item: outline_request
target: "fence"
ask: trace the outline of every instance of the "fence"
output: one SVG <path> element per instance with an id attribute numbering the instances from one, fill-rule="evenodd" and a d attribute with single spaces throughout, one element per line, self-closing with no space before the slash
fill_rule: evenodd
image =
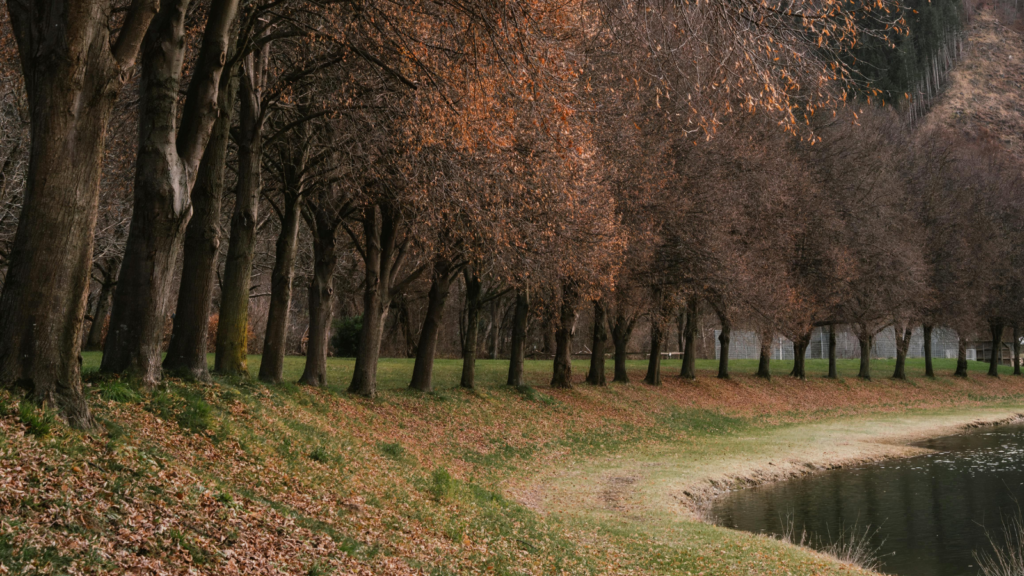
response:
<path id="1" fill-rule="evenodd" d="M 730 336 L 730 359 L 757 359 L 760 355 L 760 341 L 756 333 L 751 331 L 733 330 Z M 944 328 L 935 328 L 932 332 L 932 355 L 936 358 L 957 358 L 958 338 L 956 331 Z M 854 333 L 846 327 L 836 327 L 836 354 L 838 358 L 854 359 L 860 357 L 860 343 Z M 875 336 L 871 354 L 875 358 L 896 358 L 896 341 L 894 328 L 888 327 Z M 824 359 L 828 357 L 829 333 L 828 327 L 815 328 L 805 357 L 809 359 Z M 794 356 L 794 346 L 792 341 L 783 337 L 776 337 L 772 344 L 772 359 L 781 360 L 792 360 Z M 917 328 L 912 333 L 908 354 L 909 358 L 919 358 L 924 356 L 924 346 L 923 329 Z M 720 343 L 717 339 L 721 330 L 715 330 L 715 359 L 720 358 Z"/>

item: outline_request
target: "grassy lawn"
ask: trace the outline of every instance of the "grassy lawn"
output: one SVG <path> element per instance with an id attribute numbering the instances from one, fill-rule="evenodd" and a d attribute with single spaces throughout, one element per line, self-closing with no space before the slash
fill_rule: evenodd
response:
<path id="1" fill-rule="evenodd" d="M 971 363 L 971 379 L 950 378 L 954 361 L 936 360 L 939 379 L 923 379 L 923 362 L 910 361 L 908 383 L 889 380 L 893 362 L 876 361 L 874 381 L 856 379 L 857 361 L 840 362 L 841 380 L 824 380 L 825 362 L 810 361 L 807 382 L 788 378 L 786 362 L 774 362 L 771 382 L 750 377 L 756 362 L 734 361 L 731 381 L 714 379 L 715 361 L 700 361 L 697 381 L 678 380 L 679 360 L 664 363 L 665 383 L 657 388 L 639 384 L 647 362 L 630 362 L 632 383 L 596 388 L 581 384 L 587 361 L 575 361 L 577 387 L 571 390 L 548 389 L 551 361 L 527 362 L 528 390 L 516 391 L 504 386 L 507 361 L 479 360 L 477 391 L 457 389 L 461 361 L 440 359 L 435 366 L 435 393 L 425 395 L 406 389 L 414 361 L 388 358 L 380 363 L 378 398 L 370 400 L 344 394 L 353 365 L 350 359 L 329 359 L 329 387 L 321 389 L 295 385 L 304 359 L 287 358 L 284 384 L 271 386 L 247 379 L 219 378 L 211 384 L 170 380 L 156 391 L 139 390 L 133 383 L 96 374 L 99 354 L 84 354 L 87 389 L 100 430 L 89 435 L 71 431 L 4 391 L 0 396 L 0 571 L 53 573 L 354 574 L 613 574 L 798 575 L 862 573 L 814 553 L 766 538 L 722 529 L 697 521 L 678 496 L 711 478 L 727 482 L 763 468 L 768 461 L 793 464 L 822 459 L 811 450 L 839 450 L 835 457 L 898 454 L 896 442 L 927 430 L 939 432 L 967 418 L 991 418 L 1018 410 L 1024 396 L 1024 378 L 987 378 L 984 364 Z M 260 357 L 250 357 L 249 370 L 256 374 Z"/>
<path id="2" fill-rule="evenodd" d="M 412 375 L 414 359 L 392 358 L 380 361 L 378 375 L 379 390 L 392 390 L 406 387 Z M 460 380 L 462 361 L 458 359 L 437 359 L 435 363 L 433 381 L 437 389 L 457 388 Z M 477 360 L 477 377 L 481 386 L 485 387 L 504 384 L 508 368 L 508 360 L 483 360 Z M 346 387 L 350 380 L 354 362 L 352 358 L 328 358 L 328 382 Z M 525 364 L 526 379 L 534 385 L 545 385 L 550 381 L 552 362 L 548 360 L 527 360 Z M 294 382 L 302 375 L 305 357 L 290 356 L 285 358 L 283 380 Z M 891 377 L 895 367 L 895 359 L 873 359 L 871 365 L 873 379 Z M 758 360 L 730 360 L 730 372 L 737 376 L 754 374 L 757 370 Z M 839 378 L 855 378 L 859 370 L 859 360 L 839 359 L 837 365 Z M 826 377 L 828 372 L 828 360 L 805 360 L 808 378 Z M 83 352 L 83 373 L 98 371 L 102 356 L 102 352 Z M 933 359 L 934 369 L 938 375 L 950 375 L 955 371 L 956 359 Z M 924 359 L 908 359 L 906 369 L 910 379 L 924 377 Z M 665 377 L 680 374 L 681 359 L 662 361 L 662 372 Z M 785 375 L 792 370 L 793 360 L 776 360 L 770 365 L 774 375 Z M 717 374 L 718 360 L 696 360 L 697 370 Z M 968 373 L 987 374 L 988 363 L 970 361 L 968 365 Z M 629 360 L 627 364 L 630 372 L 645 372 L 647 360 Z M 248 358 L 249 371 L 254 376 L 258 374 L 261 356 L 251 354 Z M 589 362 L 585 360 L 575 359 L 572 364 L 576 373 L 585 375 Z M 608 380 L 613 377 L 613 363 L 610 358 L 606 363 Z M 1012 366 L 1000 366 L 1000 374 L 1012 374 Z M 214 355 L 209 354 L 209 365 L 212 370 Z"/>

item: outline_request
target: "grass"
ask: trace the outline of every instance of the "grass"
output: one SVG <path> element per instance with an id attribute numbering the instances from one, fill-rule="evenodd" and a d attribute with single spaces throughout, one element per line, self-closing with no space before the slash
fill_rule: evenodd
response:
<path id="1" fill-rule="evenodd" d="M 381 362 L 378 372 L 378 388 L 383 391 L 405 389 L 411 378 L 414 359 L 392 358 Z M 437 359 L 434 366 L 433 385 L 438 390 L 459 388 L 462 361 L 458 359 Z M 476 368 L 477 378 L 485 387 L 504 382 L 508 367 L 507 360 L 479 359 Z M 332 387 L 343 388 L 348 386 L 354 366 L 354 358 L 330 358 L 327 367 L 327 379 Z M 546 385 L 551 379 L 550 360 L 527 360 L 525 364 L 526 380 L 536 386 Z M 283 382 L 297 382 L 304 368 L 304 357 L 290 356 L 285 358 L 283 370 Z M 874 379 L 888 379 L 895 369 L 895 359 L 872 359 L 871 370 Z M 732 359 L 730 363 L 730 373 L 736 376 L 751 375 L 757 372 L 758 360 Z M 823 359 L 808 359 L 804 365 L 809 379 L 824 378 L 828 372 L 828 361 Z M 859 360 L 841 359 L 837 361 L 837 371 L 840 380 L 857 377 L 859 370 Z M 83 352 L 82 373 L 98 372 L 102 356 L 102 352 Z M 956 359 L 932 359 L 937 376 L 952 375 L 956 367 Z M 909 379 L 924 377 L 924 360 L 919 358 L 907 359 L 906 369 Z M 793 366 L 793 360 L 772 360 L 771 367 L 773 375 L 781 376 L 789 373 Z M 681 359 L 667 359 L 662 361 L 662 374 L 668 376 L 680 374 Z M 987 374 L 988 364 L 984 362 L 968 361 L 969 374 Z M 717 372 L 718 361 L 696 360 L 697 371 Z M 628 360 L 628 370 L 632 373 L 646 371 L 647 360 Z M 247 360 L 250 374 L 258 374 L 261 360 L 259 355 L 250 355 Z M 574 359 L 573 363 L 577 370 L 584 370 L 587 360 Z M 610 360 L 606 365 L 609 382 L 613 376 L 613 364 Z M 1012 366 L 999 366 L 1000 374 L 1012 374 Z M 213 369 L 213 354 L 209 358 L 209 366 Z"/>
<path id="2" fill-rule="evenodd" d="M 580 383 L 587 362 L 575 361 L 577 388 L 565 391 L 549 389 L 551 361 L 528 361 L 525 393 L 504 386 L 507 361 L 478 361 L 478 391 L 459 390 L 460 361 L 439 359 L 435 367 L 435 395 L 407 391 L 413 360 L 389 359 L 380 362 L 378 398 L 369 400 L 345 394 L 352 360 L 329 359 L 326 389 L 295 385 L 304 361 L 287 358 L 284 385 L 268 385 L 237 377 L 204 384 L 171 379 L 155 393 L 141 392 L 130 383 L 89 375 L 89 397 L 105 432 L 82 436 L 55 422 L 49 434 L 24 436 L 11 431 L 27 428 L 16 409 L 0 419 L 0 460 L 13 490 L 0 491 L 0 509 L 12 511 L 3 520 L 13 526 L 0 547 L 19 551 L 79 550 L 84 572 L 139 571 L 144 563 L 160 562 L 170 572 L 223 573 L 229 560 L 241 571 L 315 574 L 367 572 L 385 574 L 700 574 L 858 574 L 863 572 L 799 547 L 698 522 L 675 496 L 709 478 L 733 478 L 773 463 L 809 461 L 808 447 L 891 454 L 898 446 L 877 441 L 880 429 L 893 439 L 919 432 L 923 424 L 1006 414 L 1022 404 L 1024 378 L 987 379 L 985 364 L 972 363 L 970 380 L 950 378 L 954 362 L 937 360 L 938 379 L 923 379 L 923 363 L 909 362 L 910 382 L 856 380 L 857 361 L 840 362 L 840 381 L 815 379 L 828 368 L 821 360 L 808 362 L 809 381 L 789 379 L 786 361 L 772 364 L 778 376 L 767 382 L 752 377 L 756 362 L 734 361 L 731 381 L 714 379 L 715 361 L 700 361 L 697 381 L 678 380 L 679 360 L 664 362 L 665 383 L 657 388 L 639 384 L 646 362 L 630 361 L 633 383 L 594 388 Z M 86 352 L 82 360 L 86 373 L 97 369 L 100 355 Z M 8 567 L 25 565 L 24 553 L 7 552 Z M 60 558 L 54 556 L 38 566 L 59 573 Z M 873 369 L 881 376 L 893 368 L 878 360 Z M 249 370 L 257 372 L 260 357 L 249 357 Z M 129 518 L 134 530 L 118 529 Z"/>
<path id="3" fill-rule="evenodd" d="M 46 409 L 40 408 L 27 399 L 20 402 L 18 408 L 18 416 L 20 421 L 26 426 L 29 433 L 37 437 L 43 437 L 49 434 L 54 424 L 55 420 L 53 413 Z"/>
<path id="4" fill-rule="evenodd" d="M 1024 573 L 1024 517 L 1019 507 L 1011 515 L 1002 519 L 1001 532 L 997 534 L 987 534 L 989 541 L 990 550 L 976 551 L 974 555 L 982 576 L 1018 576 Z"/>

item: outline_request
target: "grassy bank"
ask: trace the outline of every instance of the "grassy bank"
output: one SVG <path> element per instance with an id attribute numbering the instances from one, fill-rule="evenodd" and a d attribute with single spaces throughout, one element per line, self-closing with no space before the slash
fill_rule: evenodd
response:
<path id="1" fill-rule="evenodd" d="M 909 383 L 888 380 L 891 364 L 877 362 L 875 381 L 855 380 L 856 362 L 842 362 L 840 382 L 815 379 L 826 370 L 817 360 L 810 363 L 808 382 L 778 376 L 769 382 L 747 377 L 755 366 L 735 361 L 730 382 L 712 378 L 713 362 L 703 363 L 696 383 L 668 377 L 661 388 L 634 384 L 549 390 L 550 362 L 527 363 L 528 391 L 504 388 L 505 361 L 480 361 L 478 391 L 458 390 L 458 361 L 438 361 L 434 395 L 405 390 L 413 366 L 410 360 L 386 360 L 380 365 L 381 395 L 373 401 L 345 395 L 351 361 L 331 359 L 327 389 L 226 380 L 204 385 L 170 381 L 166 390 L 144 394 L 127 382 L 90 376 L 89 393 L 102 431 L 85 436 L 48 421 L 52 418 L 4 392 L 0 436 L 0 560 L 9 572 L 71 573 L 464 574 L 850 574 L 858 571 L 792 546 L 703 524 L 687 515 L 680 491 L 715 477 L 728 482 L 743 465 L 754 471 L 765 459 L 814 460 L 793 447 L 815 426 L 817 445 L 838 444 L 845 428 L 866 431 L 885 421 L 909 435 L 940 418 L 949 425 L 968 414 L 1006 413 L 1024 402 L 1024 378 L 985 378 L 983 365 L 972 365 L 971 379 L 921 378 L 922 366 L 911 362 Z M 287 359 L 286 380 L 301 373 L 302 359 Z M 85 372 L 98 365 L 98 356 L 85 356 Z M 665 373 L 676 374 L 679 362 L 666 362 Z M 639 381 L 644 363 L 635 362 L 633 377 Z M 936 362 L 940 372 L 953 372 L 945 360 Z M 784 361 L 772 367 L 783 374 Z"/>

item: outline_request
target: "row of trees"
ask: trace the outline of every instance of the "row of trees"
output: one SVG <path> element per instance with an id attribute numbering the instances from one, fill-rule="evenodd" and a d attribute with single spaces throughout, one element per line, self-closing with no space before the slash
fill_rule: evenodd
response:
<path id="1" fill-rule="evenodd" d="M 624 347 L 641 315 L 650 319 L 656 353 L 668 319 L 683 301 L 691 319 L 702 302 L 716 311 L 723 329 L 723 376 L 727 376 L 729 328 L 743 324 L 802 343 L 815 324 L 854 323 L 865 343 L 892 322 L 971 327 L 980 320 L 1016 323 L 1013 228 L 1007 205 L 1018 201 L 1019 177 L 995 150 L 948 135 L 909 134 L 891 109 L 856 112 L 841 103 L 863 86 L 848 49 L 870 37 L 882 40 L 903 30 L 902 8 L 886 2 L 638 2 L 631 0 L 489 0 L 322 3 L 308 0 L 118 0 L 56 2 L 8 3 L 10 19 L 2 23 L 7 78 L 19 64 L 22 82 L 3 121 L 22 124 L 5 158 L 25 161 L 2 172 L 21 183 L 0 304 L 0 382 L 23 385 L 82 428 L 93 424 L 81 387 L 79 356 L 91 284 L 96 286 L 87 343 L 103 344 L 102 371 L 135 376 L 152 387 L 166 371 L 206 379 L 211 313 L 217 306 L 216 372 L 245 375 L 256 245 L 273 242 L 274 260 L 260 379 L 281 380 L 297 258 L 309 251 L 307 384 L 324 384 L 338 262 L 352 260 L 362 301 L 362 321 L 351 393 L 374 396 L 381 342 L 394 302 L 416 284 L 430 285 L 411 387 L 429 391 L 438 338 L 453 285 L 465 293 L 463 386 L 472 386 L 481 310 L 495 298 L 514 293 L 509 384 L 521 385 L 528 325 L 542 303 L 555 329 L 554 386 L 570 386 L 575 320 L 585 302 L 595 309 L 592 383 L 604 383 L 604 344 L 610 337 L 616 349 L 616 377 L 624 377 Z M 648 381 L 661 378 L 655 352 Z M 174 318 L 163 361 L 165 325 Z M 683 371 L 693 377 L 692 352 Z"/>

